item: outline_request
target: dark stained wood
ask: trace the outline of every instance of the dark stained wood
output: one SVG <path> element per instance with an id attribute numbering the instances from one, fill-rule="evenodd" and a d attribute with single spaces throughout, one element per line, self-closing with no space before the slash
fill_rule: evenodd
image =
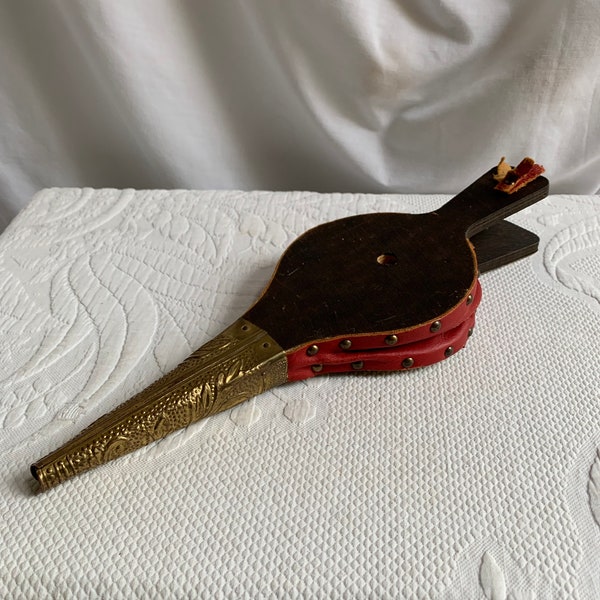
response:
<path id="1" fill-rule="evenodd" d="M 481 273 L 495 269 L 535 253 L 538 249 L 539 237 L 533 233 L 521 227 L 506 221 L 502 221 L 475 235 L 469 239 L 474 246 L 477 258 L 479 270 Z"/>
<path id="2" fill-rule="evenodd" d="M 331 337 L 404 330 L 437 319 L 464 301 L 475 281 L 478 267 L 474 251 L 466 238 L 494 225 L 507 216 L 543 198 L 548 192 L 548 181 L 543 176 L 511 196 L 493 189 L 492 169 L 438 210 L 424 214 L 378 213 L 354 216 L 323 224 L 308 231 L 291 244 L 282 257 L 269 284 L 259 299 L 243 317 L 266 331 L 286 350 L 314 341 Z M 492 252 L 494 233 L 494 229 L 487 237 L 480 238 L 492 264 L 501 254 Z"/>
<path id="3" fill-rule="evenodd" d="M 452 222 L 461 223 L 468 237 L 472 236 L 499 221 L 546 197 L 548 193 L 549 183 L 544 176 L 539 177 L 523 188 L 513 194 L 507 194 L 494 189 L 496 182 L 493 178 L 496 169 L 493 168 L 435 212 Z"/>

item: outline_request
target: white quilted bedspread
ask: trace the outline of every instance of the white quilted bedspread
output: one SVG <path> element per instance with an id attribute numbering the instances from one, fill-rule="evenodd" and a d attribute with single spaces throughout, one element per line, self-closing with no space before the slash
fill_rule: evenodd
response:
<path id="1" fill-rule="evenodd" d="M 44 493 L 37 493 L 28 465 L 171 368 L 244 312 L 265 284 L 282 250 L 298 235 L 315 224 L 360 212 L 385 211 L 420 212 L 438 207 L 445 197 L 273 193 L 51 189 L 40 192 L 0 238 L 0 598 L 285 598 L 600 599 L 600 199 L 592 196 L 553 196 L 512 218 L 542 237 L 538 254 L 482 276 L 483 298 L 475 333 L 466 349 L 443 363 L 413 372 L 330 377 L 289 384 Z"/>

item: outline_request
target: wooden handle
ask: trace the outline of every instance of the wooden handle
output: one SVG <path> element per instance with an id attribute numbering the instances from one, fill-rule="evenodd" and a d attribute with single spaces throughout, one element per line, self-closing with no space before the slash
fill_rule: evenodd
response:
<path id="1" fill-rule="evenodd" d="M 505 218 L 533 204 L 548 195 L 549 183 L 545 177 L 541 176 L 513 194 L 508 194 L 495 189 L 496 182 L 493 176 L 497 169 L 493 168 L 435 212 L 450 224 L 460 226 L 469 238 Z"/>
<path id="2" fill-rule="evenodd" d="M 470 240 L 475 249 L 479 270 L 482 273 L 498 268 L 535 253 L 539 245 L 539 237 L 533 233 L 508 221 L 499 221 L 486 229 L 475 234 Z"/>

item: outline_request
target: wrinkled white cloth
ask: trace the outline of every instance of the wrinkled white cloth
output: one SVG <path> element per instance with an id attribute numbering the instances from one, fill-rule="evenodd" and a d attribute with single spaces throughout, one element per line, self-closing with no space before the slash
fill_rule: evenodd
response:
<path id="1" fill-rule="evenodd" d="M 40 188 L 48 186 L 222 189 L 299 189 L 320 191 L 454 193 L 505 154 L 512 163 L 529 154 L 546 166 L 555 193 L 596 193 L 600 187 L 600 35 L 600 4 L 594 0 L 465 1 L 457 0 L 200 0 L 98 0 L 22 0 L 0 3 L 0 229 Z"/>
<path id="2" fill-rule="evenodd" d="M 40 192 L 0 238 L 0 597 L 33 600 L 52 598 L 360 599 L 385 598 L 448 600 L 598 600 L 600 589 L 600 201 L 592 196 L 552 196 L 512 218 L 542 237 L 538 254 L 482 276 L 483 297 L 474 333 L 466 348 L 442 363 L 411 372 L 320 377 L 275 388 L 246 403 L 38 495 L 28 466 L 156 378 L 241 315 L 261 291 L 282 251 L 297 236 L 318 223 L 362 212 L 435 210 L 443 197 L 376 195 L 55 189 Z"/>

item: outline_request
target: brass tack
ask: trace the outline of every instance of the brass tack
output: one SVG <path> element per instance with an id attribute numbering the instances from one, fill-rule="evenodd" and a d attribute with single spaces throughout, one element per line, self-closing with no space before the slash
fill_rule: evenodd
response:
<path id="1" fill-rule="evenodd" d="M 471 337 L 473 333 L 473 328 L 469 328 L 468 333 L 468 337 Z"/>
<path id="2" fill-rule="evenodd" d="M 467 296 L 466 304 L 469 305 L 473 302 L 473 295 L 471 294 L 469 294 L 468 298 Z"/>
<path id="3" fill-rule="evenodd" d="M 352 345 L 352 344 L 351 340 L 347 339 L 344 340 L 343 340 L 339 343 L 339 347 L 344 350 L 349 350 Z"/>
<path id="4" fill-rule="evenodd" d="M 445 351 L 445 356 L 447 357 L 451 356 L 454 352 L 454 350 L 452 346 L 449 346 Z"/>
<path id="5" fill-rule="evenodd" d="M 352 368 L 355 370 L 359 370 L 363 368 L 364 364 L 364 362 L 362 361 L 356 361 L 352 363 Z"/>
<path id="6" fill-rule="evenodd" d="M 313 356 L 318 353 L 319 349 L 319 347 L 318 346 L 313 344 L 307 348 L 306 353 L 309 356 Z"/>
<path id="7" fill-rule="evenodd" d="M 385 339 L 385 342 L 386 344 L 391 346 L 396 344 L 398 342 L 398 338 L 397 335 L 393 334 L 390 334 L 392 335 L 388 335 Z"/>
<path id="8" fill-rule="evenodd" d="M 438 320 L 438 321 L 433 322 L 430 327 L 430 331 L 434 333 L 439 331 L 441 329 L 442 325 L 441 321 Z"/>
<path id="9" fill-rule="evenodd" d="M 323 369 L 323 365 L 321 364 L 315 364 L 317 365 L 312 365 L 312 367 L 311 368 L 314 373 L 318 373 L 322 371 Z"/>
<path id="10" fill-rule="evenodd" d="M 406 357 L 402 362 L 402 367 L 407 369 L 412 367 L 414 364 L 414 359 L 411 357 Z"/>

